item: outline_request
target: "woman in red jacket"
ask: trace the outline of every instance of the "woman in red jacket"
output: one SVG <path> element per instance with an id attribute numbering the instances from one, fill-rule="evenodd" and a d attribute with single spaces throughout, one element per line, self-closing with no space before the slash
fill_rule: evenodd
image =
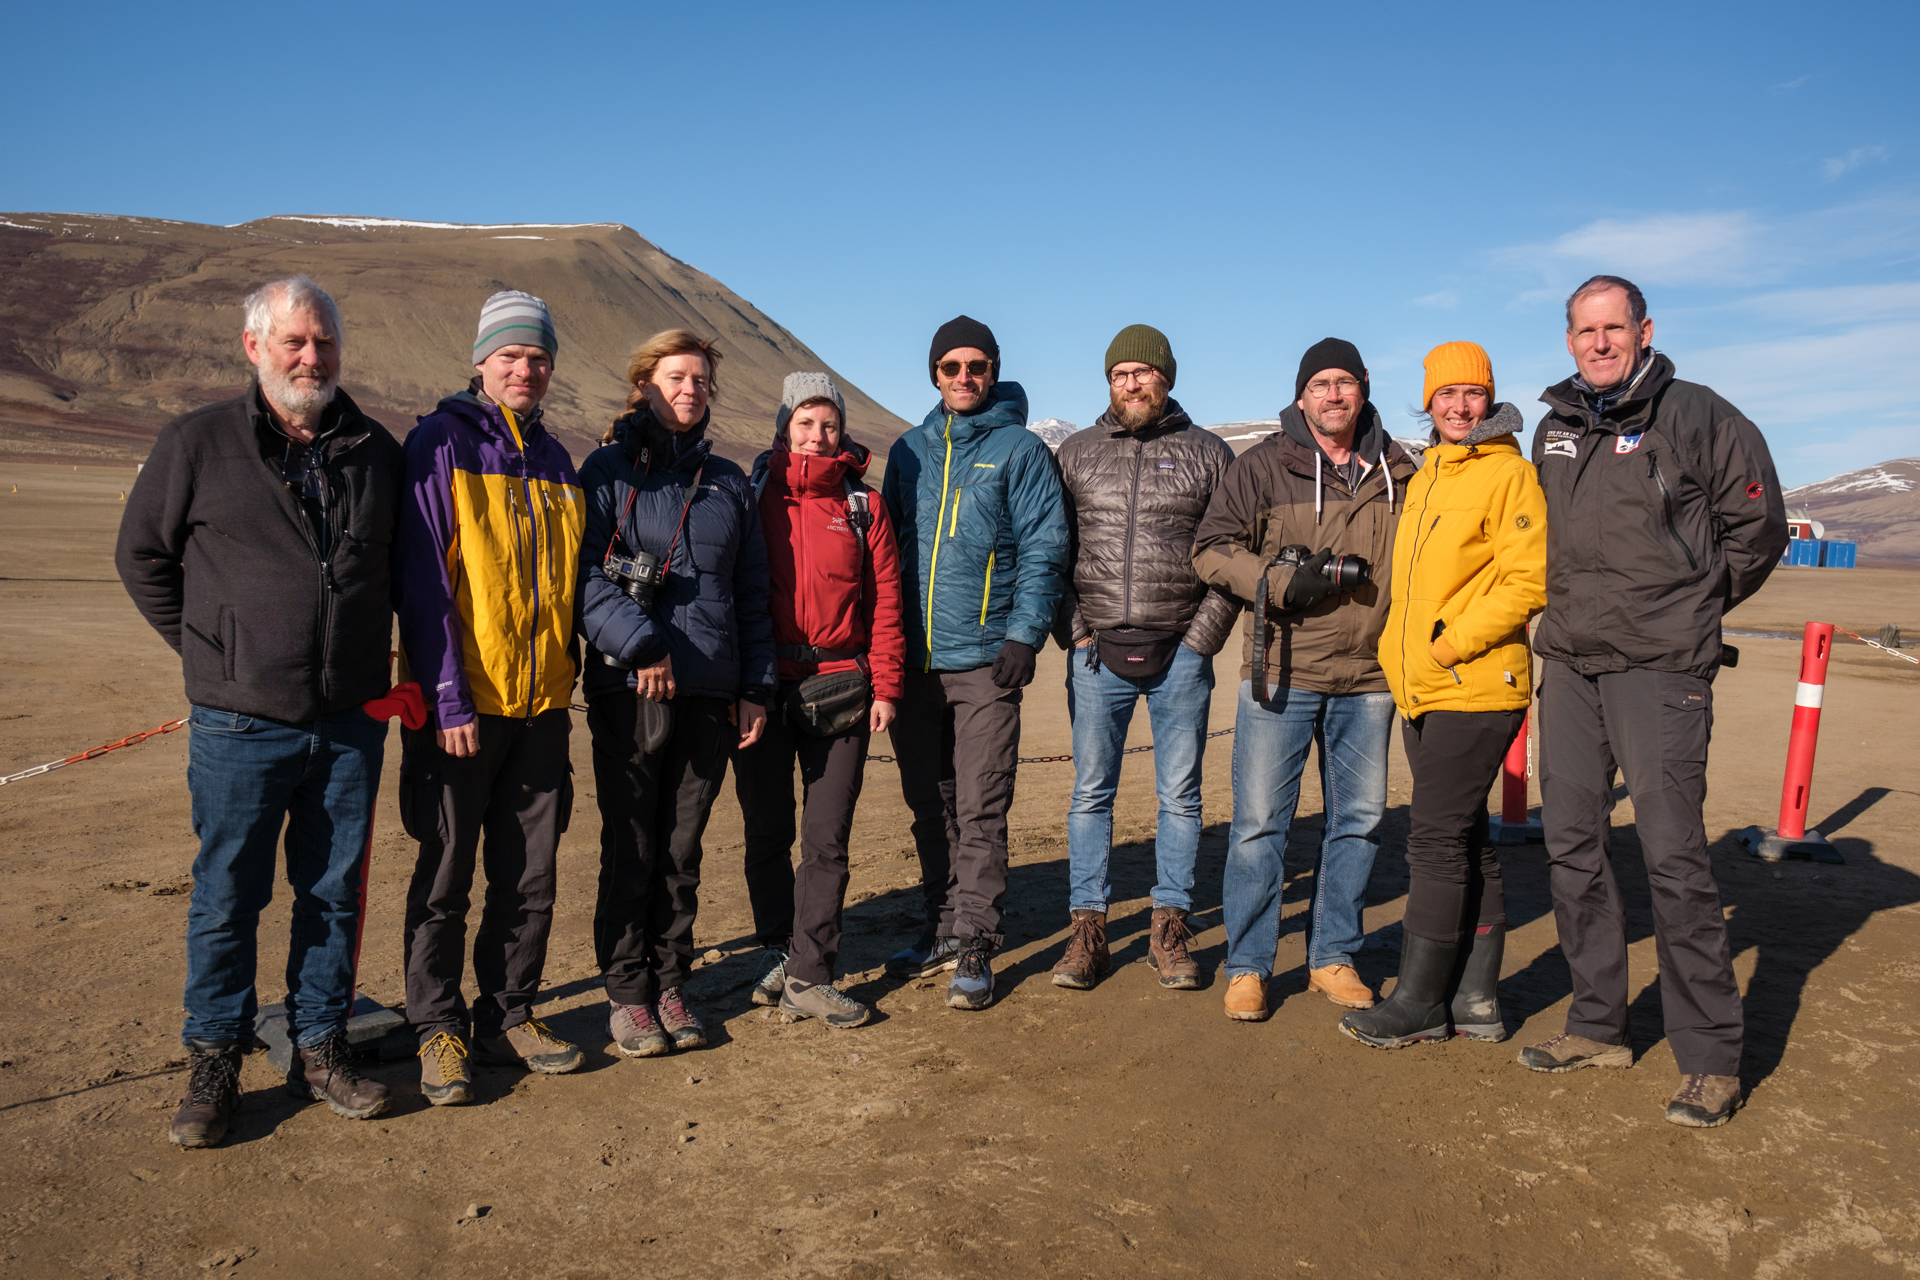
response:
<path id="1" fill-rule="evenodd" d="M 848 841 L 870 736 L 889 727 L 901 689 L 904 641 L 898 560 L 892 524 L 879 496 L 862 484 L 870 451 L 846 438 L 844 401 L 827 374 L 794 372 L 785 379 L 773 446 L 754 463 L 753 480 L 767 552 L 780 686 L 762 740 L 735 752 L 736 791 L 745 817 L 745 870 L 757 934 L 770 959 L 751 999 L 796 1017 L 817 1016 L 836 1029 L 861 1025 L 871 1011 L 833 986 L 848 875 Z M 790 859 L 796 832 L 792 774 L 798 759 L 804 795 L 799 824 L 801 859 L 797 875 Z"/>

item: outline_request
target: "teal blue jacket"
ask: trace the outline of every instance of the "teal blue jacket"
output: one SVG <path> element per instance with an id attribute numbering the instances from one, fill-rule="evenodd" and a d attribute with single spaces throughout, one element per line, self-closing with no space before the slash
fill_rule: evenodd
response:
<path id="1" fill-rule="evenodd" d="M 938 404 L 921 425 L 901 435 L 891 447 L 882 495 L 896 520 L 909 670 L 967 671 L 991 664 L 1006 639 L 1040 648 L 1052 628 L 1065 589 L 1069 535 L 1057 465 L 1044 440 L 1026 429 L 1027 399 L 1018 383 L 1002 382 L 993 387 L 987 406 L 972 415 L 956 415 Z"/>

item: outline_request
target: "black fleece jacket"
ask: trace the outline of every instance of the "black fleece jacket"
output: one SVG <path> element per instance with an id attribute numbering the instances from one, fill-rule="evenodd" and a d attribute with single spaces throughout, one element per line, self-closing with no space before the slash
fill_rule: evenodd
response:
<path id="1" fill-rule="evenodd" d="M 164 426 L 126 504 L 116 552 L 117 570 L 142 615 L 182 657 L 186 697 L 195 705 L 297 724 L 354 707 L 388 689 L 392 625 L 391 551 L 403 476 L 403 452 L 390 433 L 337 391 L 315 442 L 325 483 L 326 537 L 321 539 L 306 508 L 282 477 L 286 441 L 267 416 L 256 383 L 244 396 L 188 413 Z"/>

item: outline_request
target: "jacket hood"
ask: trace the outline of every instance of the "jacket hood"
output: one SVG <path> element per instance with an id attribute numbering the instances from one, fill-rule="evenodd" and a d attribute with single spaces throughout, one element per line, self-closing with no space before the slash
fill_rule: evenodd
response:
<path id="1" fill-rule="evenodd" d="M 703 462 L 712 447 L 705 435 L 711 420 L 711 409 L 698 422 L 683 432 L 672 431 L 660 424 L 647 407 L 643 406 L 630 411 L 615 421 L 612 440 L 629 459 L 636 458 L 642 448 L 664 460 L 669 467 L 680 469 Z"/>
<path id="2" fill-rule="evenodd" d="M 844 437 L 838 454 L 826 457 L 793 453 L 784 439 L 776 439 L 775 445 L 757 457 L 751 469 L 751 485 L 757 493 L 771 480 L 795 495 L 839 494 L 844 491 L 847 482 L 863 480 L 871 460 L 871 452 L 864 446 Z"/>
<path id="3" fill-rule="evenodd" d="M 1356 430 L 1354 452 L 1370 467 L 1379 466 L 1386 483 L 1390 511 L 1396 510 L 1401 496 L 1391 468 L 1395 462 L 1405 462 L 1410 469 L 1414 465 L 1405 452 L 1386 432 L 1376 408 L 1369 401 L 1364 404 L 1361 420 Z M 1324 475 L 1334 464 L 1313 435 L 1303 412 L 1296 403 L 1285 408 L 1281 415 L 1281 431 L 1269 436 L 1284 436 L 1286 441 L 1312 460 L 1315 483 L 1315 511 L 1317 524 L 1323 507 Z"/>
<path id="4" fill-rule="evenodd" d="M 1120 424 L 1111 406 L 1096 419 L 1093 426 L 1114 435 L 1131 435 L 1143 440 L 1156 438 L 1192 426 L 1192 420 L 1175 399 L 1169 397 L 1165 404 L 1162 416 L 1155 422 L 1136 431 L 1129 430 Z"/>
<path id="5" fill-rule="evenodd" d="M 436 412 L 451 414 L 485 433 L 510 442 L 511 434 L 507 429 L 501 407 L 496 403 L 481 397 L 474 388 L 443 398 L 436 407 Z M 515 416 L 523 445 L 530 445 L 545 434 L 542 407 L 536 406 L 531 414 Z"/>
<path id="6" fill-rule="evenodd" d="M 1028 400 L 1022 386 L 1015 382 L 998 382 L 991 388 L 987 402 L 973 414 L 950 414 L 943 401 L 936 404 L 923 421 L 922 428 L 935 437 L 950 433 L 953 438 L 962 439 L 1007 427 L 1025 428 L 1028 420 Z"/>
<path id="7" fill-rule="evenodd" d="M 1475 446 L 1504 435 L 1516 435 L 1526 425 L 1518 408 L 1509 402 L 1500 402 L 1495 404 L 1491 413 L 1468 434 L 1459 444 L 1467 447 Z M 1436 447 L 1454 443 L 1443 440 L 1436 426 L 1430 430 L 1430 445 Z"/>
<path id="8" fill-rule="evenodd" d="M 1609 402 L 1608 409 L 1621 409 L 1651 401 L 1674 380 L 1676 372 L 1672 359 L 1655 350 L 1628 384 L 1625 390 Z M 1539 398 L 1553 409 L 1584 417 L 1588 408 L 1587 397 L 1592 393 L 1578 373 L 1548 388 Z"/>

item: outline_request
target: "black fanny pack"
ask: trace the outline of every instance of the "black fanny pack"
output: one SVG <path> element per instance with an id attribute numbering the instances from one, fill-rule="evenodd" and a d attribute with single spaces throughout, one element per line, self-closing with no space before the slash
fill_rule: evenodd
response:
<path id="1" fill-rule="evenodd" d="M 818 674 L 785 686 L 780 694 L 788 721 L 795 730 L 819 738 L 838 738 L 856 728 L 867 716 L 871 691 L 868 674 L 857 669 Z"/>
<path id="2" fill-rule="evenodd" d="M 1094 641 L 1100 664 L 1119 675 L 1136 679 L 1156 676 L 1168 668 L 1184 636 L 1184 632 L 1152 630 L 1136 628 L 1120 628 L 1098 631 Z"/>

